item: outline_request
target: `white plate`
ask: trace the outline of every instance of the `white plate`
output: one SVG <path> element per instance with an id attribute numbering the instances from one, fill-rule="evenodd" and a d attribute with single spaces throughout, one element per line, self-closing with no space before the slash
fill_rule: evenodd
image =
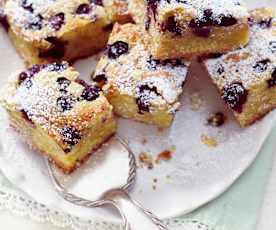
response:
<path id="1" fill-rule="evenodd" d="M 243 129 L 239 128 L 232 116 L 225 108 L 210 81 L 200 74 L 200 69 L 189 78 L 185 87 L 185 91 L 182 97 L 182 106 L 176 117 L 175 121 L 170 129 L 161 131 L 154 127 L 119 119 L 119 134 L 128 140 L 131 147 L 137 156 L 141 152 L 150 153 L 154 157 L 162 151 L 175 146 L 176 150 L 171 160 L 157 165 L 151 170 L 139 167 L 136 186 L 130 194 L 162 218 L 172 217 L 189 212 L 215 198 L 223 192 L 246 170 L 256 157 L 261 146 L 271 129 L 275 112 L 270 114 L 264 119 L 249 128 Z M 53 190 L 48 178 L 40 156 L 29 150 L 8 127 L 4 116 L 1 116 L 1 138 L 3 150 L 0 156 L 0 168 L 12 182 L 36 200 L 45 204 L 50 208 L 65 211 L 78 216 L 87 217 L 103 218 L 107 220 L 118 220 L 112 212 L 101 209 L 93 209 L 89 210 L 73 206 L 60 199 Z M 4 33 L 0 33 L 0 48 L 1 52 L 0 67 L 1 83 L 3 83 L 9 74 L 23 65 Z M 213 128 L 206 125 L 206 120 L 212 112 L 225 111 L 228 118 L 226 124 L 220 128 Z M 76 66 L 84 76 L 88 77 L 93 69 L 92 58 L 76 63 Z M 204 134 L 215 138 L 218 142 L 218 147 L 211 148 L 202 143 L 201 138 Z M 199 99 L 200 107 L 194 111 L 192 100 Z M 276 5 L 274 1 L 263 1 L 261 5 Z M 260 5 L 255 1 L 249 1 L 251 6 Z M 156 184 L 153 180 L 158 179 Z M 156 185 L 156 190 L 152 189 Z M 147 142 L 143 143 L 145 138 Z"/>

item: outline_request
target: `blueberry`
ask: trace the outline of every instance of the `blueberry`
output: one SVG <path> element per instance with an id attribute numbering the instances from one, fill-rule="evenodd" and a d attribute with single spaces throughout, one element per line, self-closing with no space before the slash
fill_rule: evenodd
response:
<path id="1" fill-rule="evenodd" d="M 0 10 L 0 23 L 7 32 L 9 29 L 9 25 L 6 14 L 5 14 L 3 9 L 1 7 Z"/>
<path id="2" fill-rule="evenodd" d="M 39 57 L 42 58 L 49 58 L 60 59 L 64 57 L 65 53 L 65 47 L 66 43 L 62 41 L 55 37 L 47 37 L 45 40 L 50 43 L 51 43 L 51 45 L 50 49 L 46 50 L 40 50 L 39 53 Z"/>
<path id="3" fill-rule="evenodd" d="M 265 60 L 258 61 L 253 67 L 255 71 L 255 72 L 260 73 L 261 73 L 267 70 L 268 66 L 271 61 L 268 59 L 263 59 Z"/>
<path id="4" fill-rule="evenodd" d="M 93 86 L 86 87 L 82 93 L 81 97 L 86 100 L 88 101 L 92 101 L 97 99 L 100 95 L 100 91 L 101 91 L 99 87 L 95 86 L 91 85 Z"/>
<path id="5" fill-rule="evenodd" d="M 162 23 L 161 27 L 161 31 L 163 32 L 168 31 L 175 34 L 176 35 L 181 35 L 183 32 L 181 28 L 178 24 L 175 17 L 173 16 L 169 16 L 171 17 L 168 17 L 166 21 L 163 23 Z"/>
<path id="6" fill-rule="evenodd" d="M 183 66 L 185 66 L 183 62 L 179 59 L 165 59 L 163 60 L 153 59 L 152 56 L 150 56 L 147 61 L 147 62 L 149 66 L 149 68 L 156 69 L 157 65 L 162 66 L 170 65 L 174 67 Z"/>
<path id="7" fill-rule="evenodd" d="M 60 29 L 65 22 L 65 17 L 64 13 L 60 12 L 62 13 L 59 13 L 51 17 L 50 17 L 49 21 L 50 25 L 50 27 L 56 31 L 60 30 Z"/>
<path id="8" fill-rule="evenodd" d="M 206 56 L 211 59 L 216 59 L 221 57 L 225 54 L 221 53 L 211 53 Z"/>
<path id="9" fill-rule="evenodd" d="M 221 21 L 217 22 L 217 25 L 226 27 L 235 25 L 236 23 L 237 25 L 237 19 L 235 18 L 231 15 L 225 16 L 226 15 L 221 15 L 220 20 Z"/>
<path id="10" fill-rule="evenodd" d="M 81 139 L 81 135 L 80 131 L 75 128 L 75 127 L 66 126 L 60 130 L 60 133 L 62 137 L 63 141 L 71 146 L 73 146 L 77 144 Z"/>
<path id="11" fill-rule="evenodd" d="M 218 127 L 222 126 L 225 122 L 226 117 L 225 116 L 222 112 L 218 112 L 214 114 L 209 118 L 208 119 L 207 121 L 208 125 L 216 127 Z"/>
<path id="12" fill-rule="evenodd" d="M 199 37 L 203 37 L 206 38 L 210 36 L 211 32 L 211 28 L 207 27 L 202 27 L 204 28 L 193 28 L 192 31 L 195 35 Z"/>
<path id="13" fill-rule="evenodd" d="M 83 4 L 79 5 L 76 11 L 76 14 L 88 14 L 91 10 L 91 6 L 88 4 Z"/>
<path id="14" fill-rule="evenodd" d="M 59 86 L 59 90 L 62 92 L 66 93 L 67 91 L 68 86 L 71 84 L 71 81 L 64 77 L 59 77 L 57 80 L 57 82 Z"/>
<path id="15" fill-rule="evenodd" d="M 23 83 L 24 81 L 24 85 L 28 88 L 29 88 L 33 85 L 32 84 L 31 78 L 35 76 L 34 75 L 38 73 L 44 68 L 46 67 L 43 65 L 35 65 L 25 71 L 20 73 L 19 76 L 19 85 Z"/>
<path id="16" fill-rule="evenodd" d="M 21 110 L 22 116 L 23 118 L 31 124 L 33 125 L 34 123 L 31 119 L 28 112 L 25 112 L 27 111 L 23 109 Z"/>
<path id="17" fill-rule="evenodd" d="M 156 15 L 156 12 L 158 5 L 161 0 L 147 0 L 147 4 L 148 12 L 148 14 L 150 10 L 153 14 L 155 18 Z"/>
<path id="18" fill-rule="evenodd" d="M 67 64 L 63 63 L 51 63 L 53 64 L 48 64 L 47 66 L 47 70 L 51 72 L 53 71 L 54 72 L 62 72 L 67 69 Z"/>
<path id="19" fill-rule="evenodd" d="M 268 19 L 264 19 L 258 22 L 258 25 L 262 28 L 264 29 L 272 27 L 272 19 L 274 18 L 270 18 Z"/>
<path id="20" fill-rule="evenodd" d="M 77 83 L 81 85 L 86 88 L 90 87 L 89 86 L 89 84 L 88 84 L 83 80 L 79 78 L 78 78 L 74 81 Z"/>
<path id="21" fill-rule="evenodd" d="M 73 103 L 74 105 L 75 101 L 72 97 L 72 96 L 67 95 L 64 95 L 60 96 L 57 100 L 57 105 L 59 109 L 61 109 L 62 112 L 70 110 L 73 108 Z"/>
<path id="22" fill-rule="evenodd" d="M 270 49 L 272 53 L 276 53 L 276 41 L 271 41 L 269 44 L 269 49 Z"/>
<path id="23" fill-rule="evenodd" d="M 107 82 L 107 78 L 105 74 L 99 74 L 95 76 L 94 76 L 92 80 L 95 82 L 100 83 L 106 83 Z"/>
<path id="24" fill-rule="evenodd" d="M 34 12 L 33 6 L 32 3 L 29 2 L 29 0 L 22 0 L 21 3 L 22 8 L 23 8 L 28 11 L 32 13 Z"/>
<path id="25" fill-rule="evenodd" d="M 129 49 L 129 47 L 127 43 L 122 41 L 116 41 L 116 42 L 112 44 L 107 46 L 107 56 L 111 59 L 115 59 L 122 55 L 127 53 Z"/>
<path id="26" fill-rule="evenodd" d="M 194 19 L 192 19 L 189 24 L 189 27 L 194 28 L 201 28 L 210 26 L 214 24 L 214 22 L 212 18 L 213 13 L 211 9 L 205 9 L 203 13 L 203 17 L 199 19 L 200 18 Z"/>
<path id="27" fill-rule="evenodd" d="M 246 102 L 248 94 L 248 91 L 243 87 L 242 83 L 238 82 L 236 82 L 224 87 L 222 95 L 222 99 L 235 111 L 239 113 L 241 113 L 243 104 Z"/>
<path id="28" fill-rule="evenodd" d="M 156 87 L 154 86 L 150 86 L 146 84 L 144 84 L 138 87 L 138 95 L 136 99 L 136 103 L 138 107 L 139 113 L 142 114 L 145 112 L 150 112 L 150 104 L 148 95 L 152 93 L 156 94 L 157 95 L 161 95 L 158 92 Z"/>
<path id="29" fill-rule="evenodd" d="M 218 74 L 220 75 L 225 72 L 225 70 L 223 66 L 221 65 L 219 65 L 219 67 L 217 71 Z"/>
<path id="30" fill-rule="evenodd" d="M 29 17 L 26 27 L 26 29 L 39 30 L 41 30 L 43 25 L 43 21 L 44 19 L 39 13 L 38 15 Z"/>
<path id="31" fill-rule="evenodd" d="M 96 5 L 103 6 L 103 0 L 90 0 L 90 2 Z"/>
<path id="32" fill-rule="evenodd" d="M 275 67 L 273 73 L 272 71 L 271 79 L 270 79 L 267 81 L 268 83 L 269 88 L 276 86 L 276 69 Z"/>

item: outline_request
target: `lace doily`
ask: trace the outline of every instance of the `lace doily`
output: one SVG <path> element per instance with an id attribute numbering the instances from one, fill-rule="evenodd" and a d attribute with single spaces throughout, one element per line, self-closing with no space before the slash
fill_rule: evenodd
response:
<path id="1" fill-rule="evenodd" d="M 17 189 L 6 179 L 4 175 L 0 171 L 0 210 L 6 210 L 10 212 L 15 215 L 18 215 L 29 218 L 32 220 L 40 222 L 48 222 L 58 227 L 69 227 L 75 230 L 122 230 L 123 228 L 118 224 L 113 223 L 98 219 L 82 219 L 78 217 L 70 215 L 66 213 L 51 210 L 46 206 L 35 201 L 30 198 L 23 192 Z M 182 220 L 179 218 L 164 221 L 171 229 L 178 230 L 214 230 L 207 225 L 196 220 Z"/>

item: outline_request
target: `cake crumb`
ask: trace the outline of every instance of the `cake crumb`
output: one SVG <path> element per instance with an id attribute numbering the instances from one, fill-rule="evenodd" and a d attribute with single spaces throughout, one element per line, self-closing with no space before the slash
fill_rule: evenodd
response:
<path id="1" fill-rule="evenodd" d="M 217 147 L 218 144 L 216 139 L 213 138 L 208 136 L 208 135 L 203 134 L 201 137 L 201 139 L 202 143 L 206 145 L 211 148 Z"/>
<path id="2" fill-rule="evenodd" d="M 202 95 L 198 92 L 196 92 L 190 95 L 190 107 L 192 111 L 198 111 L 202 105 L 203 104 L 203 100 Z"/>
<path id="3" fill-rule="evenodd" d="M 148 142 L 146 138 L 143 138 L 141 142 L 143 143 L 141 144 L 146 144 Z"/>
<path id="4" fill-rule="evenodd" d="M 142 152 L 144 153 L 140 153 L 139 157 L 139 161 L 143 167 L 144 166 L 145 166 L 149 169 L 153 169 L 153 161 L 152 156 L 149 155 L 149 154 Z"/>
<path id="5" fill-rule="evenodd" d="M 158 127 L 157 129 L 158 133 L 159 131 L 160 133 L 164 131 L 164 128 L 160 127 Z"/>
<path id="6" fill-rule="evenodd" d="M 217 113 L 211 115 L 207 120 L 207 124 L 214 127 L 219 127 L 223 125 L 224 124 L 226 120 L 226 116 L 221 112 L 217 112 Z"/>
<path id="7" fill-rule="evenodd" d="M 167 161 L 171 160 L 172 156 L 172 152 L 169 150 L 164 150 L 163 152 L 159 153 L 155 161 L 156 164 L 158 164 L 162 161 Z"/>

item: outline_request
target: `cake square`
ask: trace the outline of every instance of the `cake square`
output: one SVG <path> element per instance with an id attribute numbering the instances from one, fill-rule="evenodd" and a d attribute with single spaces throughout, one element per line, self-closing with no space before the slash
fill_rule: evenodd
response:
<path id="1" fill-rule="evenodd" d="M 220 57 L 207 60 L 204 61 L 205 66 L 212 80 L 219 90 L 222 98 L 228 106 L 233 111 L 235 116 L 242 127 L 250 125 L 276 107 L 276 29 L 275 10 L 268 8 L 261 8 L 251 12 L 251 17 L 249 18 L 251 38 L 249 44 L 244 48 L 224 54 Z"/>
<path id="2" fill-rule="evenodd" d="M 114 111 L 117 115 L 150 124 L 153 124 L 162 127 L 168 127 L 172 123 L 174 115 L 180 104 L 178 100 L 185 82 L 189 63 L 182 60 L 176 59 L 159 60 L 153 59 L 145 45 L 147 39 L 145 40 L 144 32 L 140 26 L 131 23 L 123 25 L 115 24 L 107 45 L 105 53 L 98 63 L 93 79 L 103 90 L 110 103 L 113 105 Z"/>
<path id="3" fill-rule="evenodd" d="M 2 91 L 1 103 L 7 112 L 12 126 L 23 135 L 32 148 L 46 155 L 66 173 L 70 173 L 82 162 L 87 159 L 89 155 L 105 141 L 114 134 L 116 127 L 112 112 L 112 108 L 98 86 L 90 85 L 79 79 L 79 73 L 63 61 L 63 63 L 59 63 L 36 65 L 24 71 L 13 74 L 9 81 Z"/>
<path id="4" fill-rule="evenodd" d="M 49 0 L 42 1 L 37 0 L 7 0 L 5 4 L 4 9 L 9 26 L 8 33 L 18 52 L 23 58 L 28 65 L 47 63 L 63 60 L 71 62 L 79 58 L 88 56 L 94 54 L 104 48 L 108 39 L 112 26 L 115 21 L 124 22 L 130 20 L 130 16 L 128 12 L 128 2 L 124 0 Z"/>
<path id="5" fill-rule="evenodd" d="M 248 43 L 249 37 L 249 30 L 247 22 L 248 12 L 242 0 L 153 0 L 146 0 L 144 6 L 137 11 L 139 15 L 142 15 L 141 11 L 146 11 L 144 26 L 151 38 L 149 44 L 149 48 L 153 57 L 157 59 L 178 58 L 191 58 L 194 56 L 200 56 L 212 53 L 220 53 L 242 47 Z M 144 5 L 136 3 L 142 0 L 134 0 L 137 6 Z"/>

